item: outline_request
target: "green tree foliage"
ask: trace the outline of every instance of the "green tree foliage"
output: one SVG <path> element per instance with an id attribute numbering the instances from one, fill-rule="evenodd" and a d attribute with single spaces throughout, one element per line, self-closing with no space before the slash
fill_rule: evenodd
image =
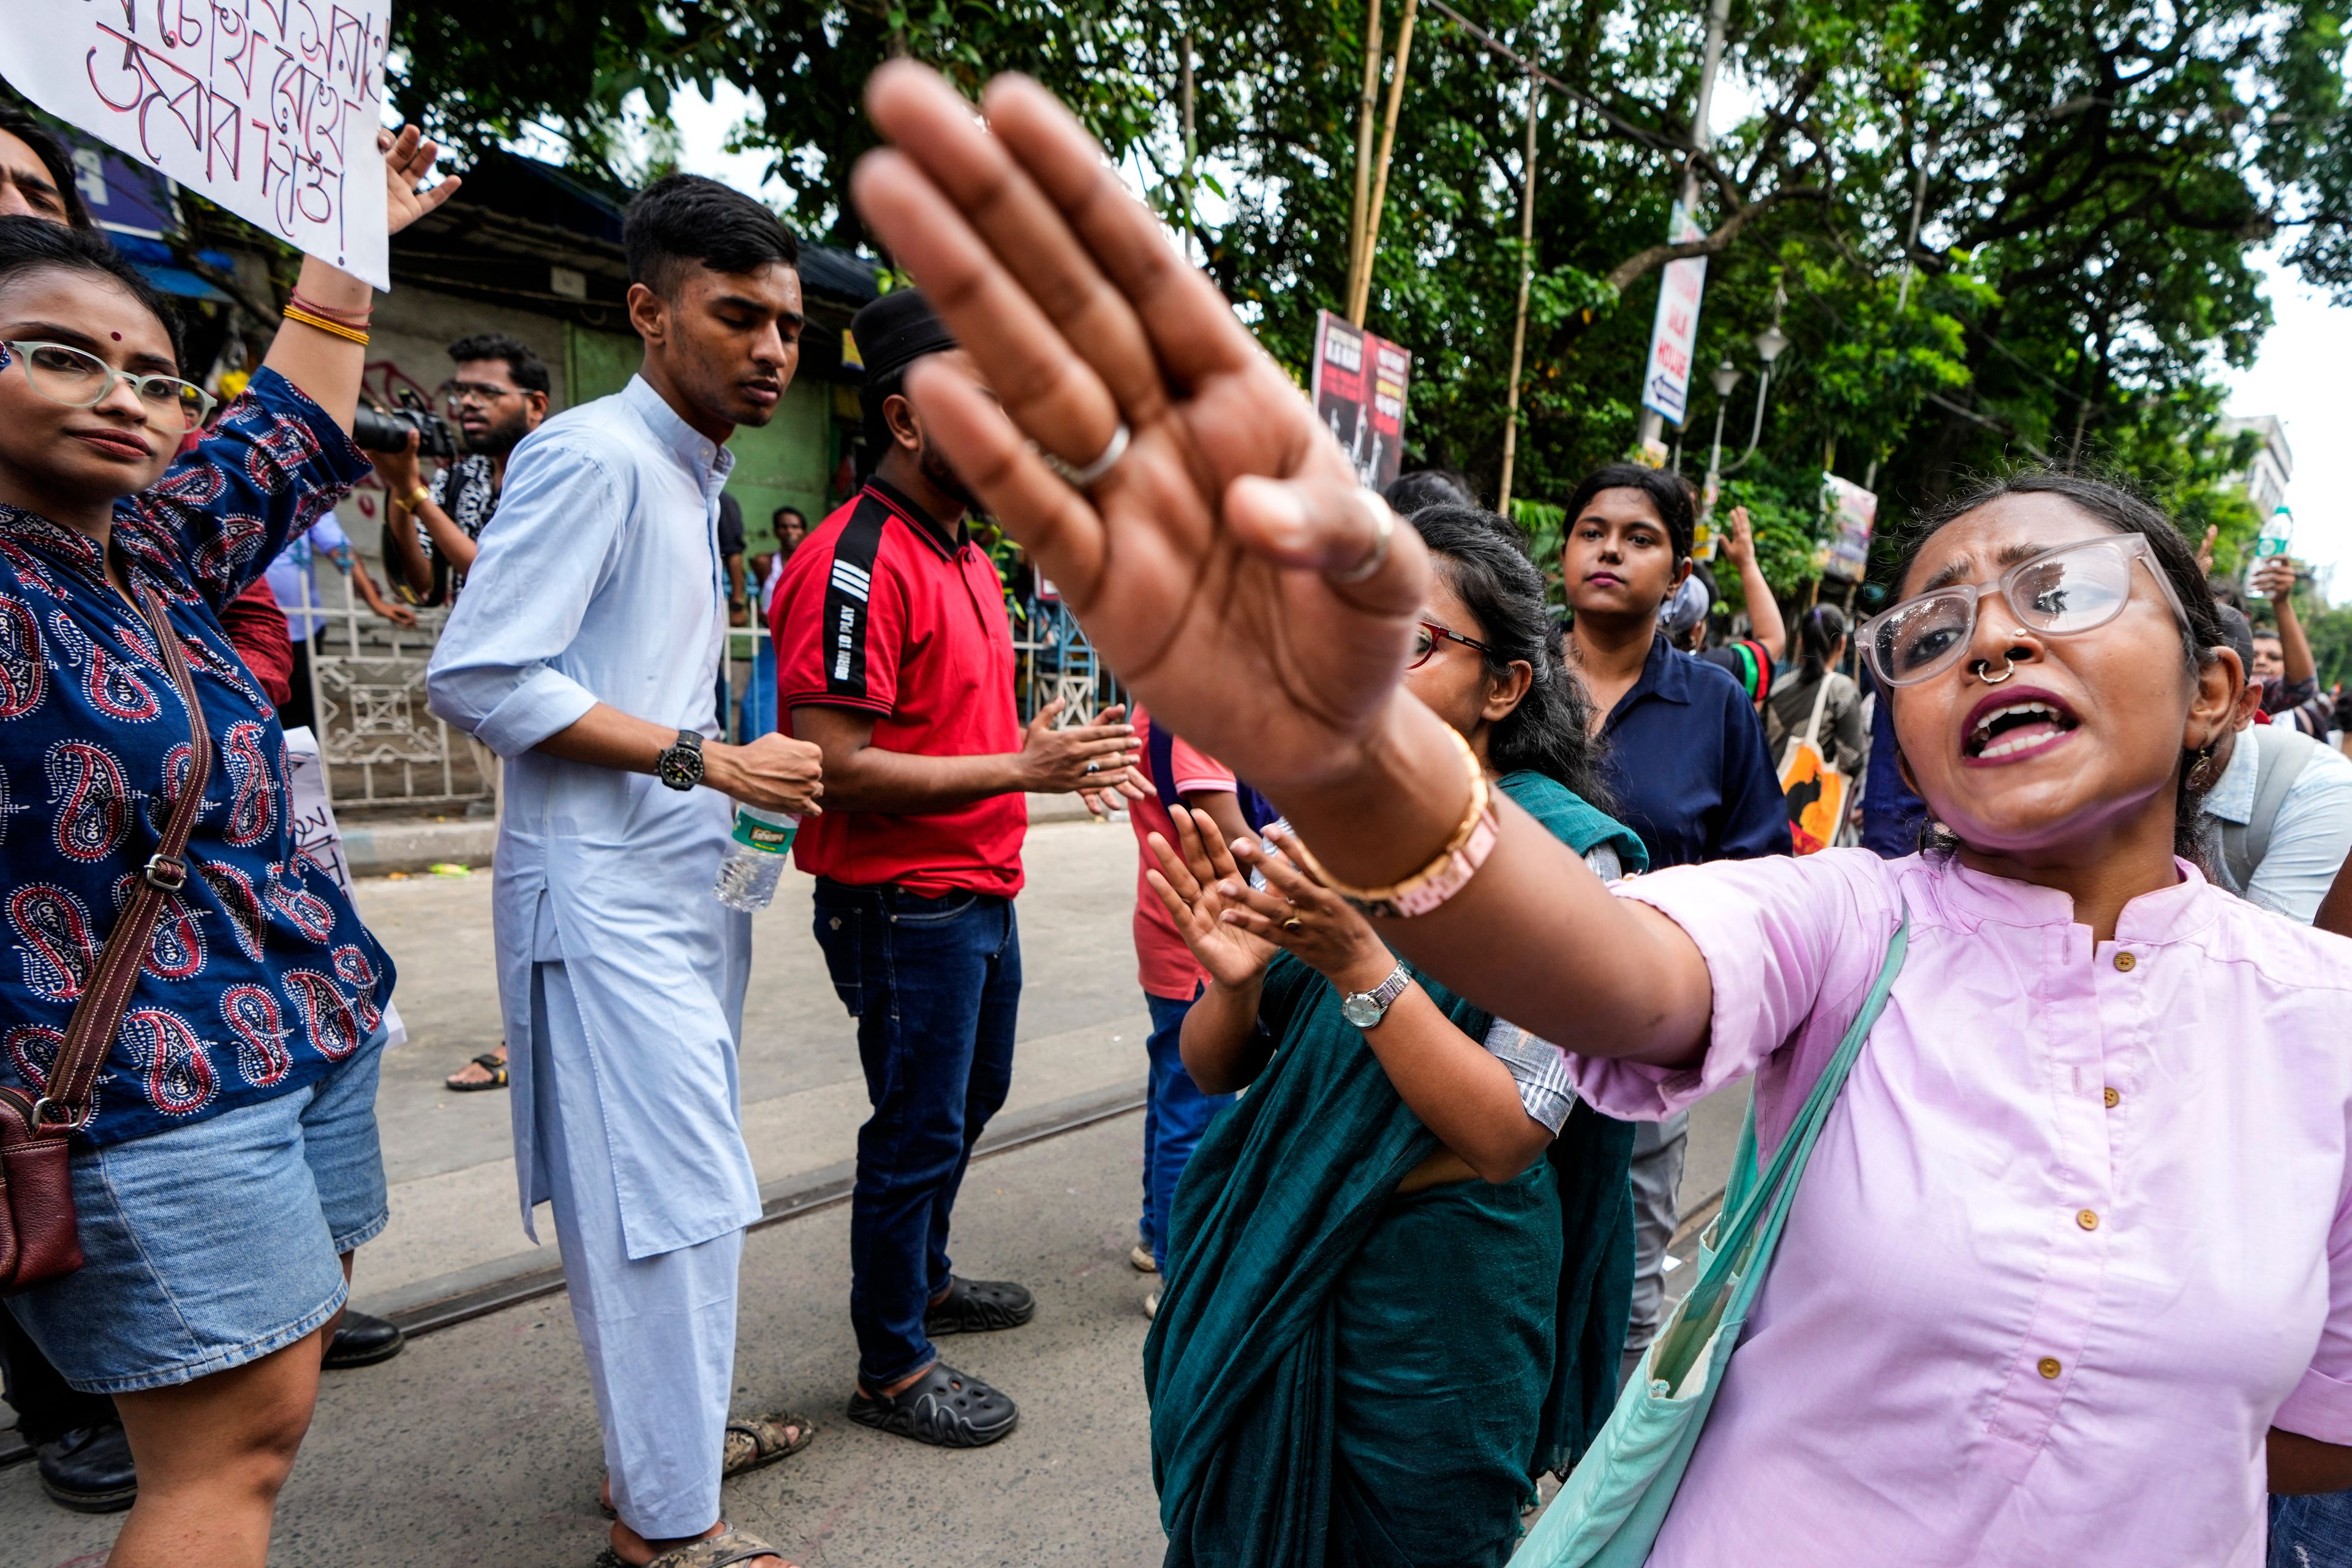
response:
<path id="1" fill-rule="evenodd" d="M 1414 352 L 1408 458 L 1464 468 L 1490 492 L 1498 475 L 1516 289 L 1528 94 L 1538 93 L 1535 242 L 1516 494 L 1556 503 L 1592 465 L 1626 452 L 1662 264 L 1696 249 L 1710 257 L 1683 471 L 1701 476 L 1718 402 L 1704 373 L 1724 358 L 1743 373 L 1726 413 L 1727 464 L 1745 451 L 1759 369 L 1750 339 L 1776 319 L 1793 343 L 1777 365 L 1759 443 L 1726 488 L 1755 513 L 1768 575 L 1788 592 L 1811 573 L 1822 467 L 1878 489 L 1883 536 L 1976 476 L 2032 460 L 2119 476 L 2150 491 L 2194 533 L 2219 524 L 2225 567 L 2256 521 L 2230 485 L 2242 455 L 2214 437 L 2222 367 L 2248 363 L 2270 319 L 2249 253 L 2276 239 L 2307 275 L 2352 296 L 2352 118 L 2340 91 L 2347 0 L 2084 0 L 1985 7 L 1904 0 L 1742 0 L 1733 5 L 1725 72 L 1754 113 L 1704 154 L 1690 145 L 1704 9 L 1693 0 L 1475 0 L 1464 12 L 1555 80 L 1542 89 L 1462 27 L 1424 6 L 1412 50 L 1367 325 Z M 856 96 L 872 67 L 899 52 L 937 63 L 971 89 L 995 69 L 1026 69 L 1074 105 L 1162 211 L 1184 219 L 1177 101 L 1181 40 L 1194 47 L 1205 264 L 1276 357 L 1304 374 L 1318 311 L 1345 289 L 1366 16 L 1363 0 L 1057 1 L 551 0 L 535 7 L 406 7 L 395 13 L 397 101 L 463 144 L 552 128 L 584 163 L 611 164 L 631 93 L 662 117 L 674 92 L 731 82 L 759 105 L 736 141 L 772 153 L 797 226 L 846 246 L 865 239 L 845 192 L 850 166 L 871 142 Z M 1667 246 L 1669 206 L 1685 165 L 1699 176 L 1704 243 Z M 1402 0 L 1383 0 L 1392 46 Z"/>

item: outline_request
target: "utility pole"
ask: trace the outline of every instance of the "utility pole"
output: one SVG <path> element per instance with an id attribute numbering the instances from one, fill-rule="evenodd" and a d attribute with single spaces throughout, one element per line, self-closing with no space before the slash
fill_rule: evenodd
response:
<path id="1" fill-rule="evenodd" d="M 1730 0 L 1712 0 L 1708 15 L 1695 115 L 1690 133 L 1694 154 L 1686 160 L 1681 198 L 1683 211 L 1695 215 L 1698 194 L 1697 155 L 1705 153 L 1711 145 L 1710 119 L 1712 96 L 1723 50 Z M 1643 443 L 1659 439 L 1663 429 L 1663 416 L 1645 406 L 1642 414 L 1637 440 Z"/>
<path id="2" fill-rule="evenodd" d="M 1385 110 L 1373 184 L 1363 224 L 1360 267 L 1357 270 L 1349 304 L 1349 317 L 1353 324 L 1361 327 L 1368 310 L 1369 295 L 1401 102 L 1406 80 L 1419 0 L 1405 0 Z"/>
<path id="3" fill-rule="evenodd" d="M 1535 200 L 1538 118 L 1542 95 L 1533 76 L 1528 78 L 1528 100 L 1526 149 L 1523 163 L 1523 194 L 1520 231 L 1521 257 L 1517 301 L 1517 312 L 1507 395 L 1507 417 L 1496 511 L 1508 519 L 1514 476 L 1517 427 L 1525 335 L 1532 271 L 1533 208 Z"/>
<path id="4" fill-rule="evenodd" d="M 1381 56 L 1382 0 L 1368 0 L 1353 203 L 1350 220 L 1349 279 L 1343 306 L 1354 300 L 1359 279 L 1365 264 L 1365 220 L 1369 208 L 1371 174 L 1372 138 Z"/>

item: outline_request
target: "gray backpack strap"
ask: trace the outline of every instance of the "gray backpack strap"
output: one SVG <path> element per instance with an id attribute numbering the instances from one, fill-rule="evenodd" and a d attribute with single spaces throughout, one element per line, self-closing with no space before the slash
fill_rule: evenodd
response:
<path id="1" fill-rule="evenodd" d="M 2320 742 L 2292 729 L 2274 724 L 2255 727 L 2252 735 L 2257 746 L 2257 795 L 2247 824 L 2224 824 L 2221 837 L 2226 868 L 2238 891 L 2243 892 L 2269 851 L 2273 832 L 2285 796 Z"/>

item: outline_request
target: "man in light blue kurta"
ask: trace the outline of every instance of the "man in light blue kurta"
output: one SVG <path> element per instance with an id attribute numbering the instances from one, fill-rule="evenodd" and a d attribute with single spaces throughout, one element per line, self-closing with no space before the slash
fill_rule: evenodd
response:
<path id="1" fill-rule="evenodd" d="M 801 307 L 786 236 L 757 207 L 782 248 L 739 276 L 720 268 L 762 258 L 677 247 L 703 265 L 662 272 L 631 289 L 632 318 L 647 342 L 645 369 L 621 393 L 553 416 L 514 449 L 500 505 L 427 672 L 432 709 L 505 757 L 505 805 L 495 859 L 494 908 L 500 990 L 511 1054 L 513 1131 L 526 1232 L 537 1203 L 550 1202 L 602 1422 L 614 1503 L 634 1542 L 616 1531 L 615 1550 L 700 1537 L 717 1521 L 735 1335 L 736 1280 L 743 1228 L 761 1212 L 756 1179 L 740 1134 L 737 1046 L 750 955 L 750 918 L 719 904 L 712 891 L 737 797 L 801 811 L 816 786 L 813 749 L 774 735 L 740 748 L 719 743 L 715 684 L 726 628 L 715 536 L 717 500 L 733 458 L 721 445 L 732 424 L 762 421 L 792 374 Z M 631 208 L 632 231 L 668 181 Z M 766 309 L 766 323 L 744 324 L 746 298 Z M 798 767 L 798 793 L 778 782 Z"/>

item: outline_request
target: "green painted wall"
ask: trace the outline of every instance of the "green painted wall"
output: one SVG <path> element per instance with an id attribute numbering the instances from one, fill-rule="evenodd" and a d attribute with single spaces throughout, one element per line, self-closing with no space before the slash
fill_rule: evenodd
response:
<path id="1" fill-rule="evenodd" d="M 740 428 L 729 445 L 737 460 L 728 488 L 743 508 L 748 554 L 773 549 L 772 510 L 788 503 L 801 509 L 814 525 L 828 513 L 828 479 L 837 459 L 833 431 L 831 388 L 821 383 L 802 378 L 793 382 L 767 426 Z M 585 401 L 619 392 L 636 370 L 642 356 L 637 338 L 572 326 L 568 329 L 566 384 L 577 400 Z"/>

